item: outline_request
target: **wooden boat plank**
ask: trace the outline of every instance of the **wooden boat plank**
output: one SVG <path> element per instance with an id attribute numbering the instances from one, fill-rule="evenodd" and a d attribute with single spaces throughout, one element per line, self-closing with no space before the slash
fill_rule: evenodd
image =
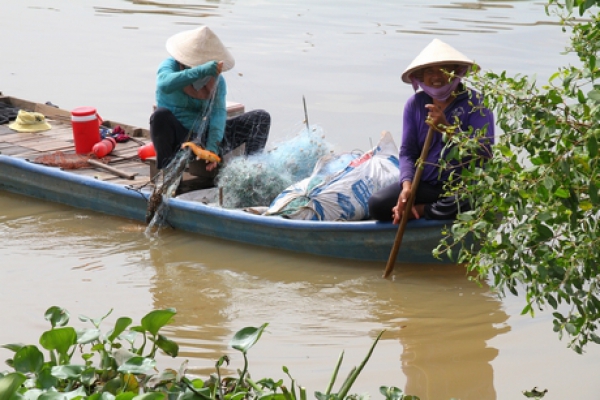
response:
<path id="1" fill-rule="evenodd" d="M 109 165 L 119 169 L 125 170 L 131 173 L 136 173 L 140 176 L 145 176 L 149 177 L 149 167 L 144 164 L 138 162 L 128 161 L 130 162 L 116 163 L 110 163 Z"/>
<path id="2" fill-rule="evenodd" d="M 133 180 L 123 178 L 101 168 L 90 165 L 88 167 L 69 170 L 64 170 L 77 175 L 99 180 L 113 183 L 118 185 L 127 186 L 134 184 L 139 186 L 146 185 L 150 182 L 147 168 L 142 168 L 138 165 L 130 169 L 126 168 L 122 169 L 128 173 L 135 174 Z M 56 167 L 47 166 L 50 168 L 58 168 Z M 109 164 L 107 165 L 114 166 L 113 164 Z M 136 171 L 137 168 L 140 172 Z"/>
<path id="3" fill-rule="evenodd" d="M 69 150 L 73 148 L 73 144 L 68 143 L 63 141 L 58 141 L 52 140 L 52 141 L 33 143 L 35 144 L 27 144 L 28 147 L 34 150 L 41 152 L 47 152 L 64 151 Z"/>
<path id="4" fill-rule="evenodd" d="M 6 134 L 1 137 L 3 141 L 13 143 L 26 143 L 24 142 L 39 140 L 47 136 L 39 133 L 26 133 L 16 132 L 12 131 L 13 133 Z"/>
<path id="5" fill-rule="evenodd" d="M 119 165 L 122 164 L 128 164 L 134 166 L 142 166 L 147 164 L 144 161 L 140 160 L 137 154 L 134 156 L 124 157 L 111 153 L 110 155 L 106 156 L 111 164 Z"/>
<path id="6" fill-rule="evenodd" d="M 10 138 L 7 141 L 20 145 L 28 147 L 34 150 L 43 152 L 67 149 L 73 149 L 73 142 L 56 137 L 56 135 L 43 135 L 45 136 L 29 137 L 24 137 L 20 140 L 15 140 L 14 138 Z"/>
<path id="7" fill-rule="evenodd" d="M 110 157 L 106 157 L 103 161 L 108 159 L 109 166 L 119 169 L 128 170 L 126 171 L 133 170 L 139 174 L 143 172 L 145 175 L 149 175 L 148 169 L 144 168 L 144 164 L 140 162 L 138 158 L 126 158 L 114 157 Z"/>
<path id="8" fill-rule="evenodd" d="M 20 158 L 24 158 L 27 156 L 32 155 L 32 151 L 29 148 L 17 145 L 11 144 L 11 145 L 2 149 L 2 154 L 5 155 L 15 156 Z"/>
<path id="9" fill-rule="evenodd" d="M 133 150 L 137 151 L 137 150 L 142 144 L 137 143 L 137 141 L 131 140 L 126 141 L 128 142 L 124 142 L 116 143 L 115 151 L 122 151 Z M 140 139 L 135 139 L 138 140 Z"/>
<path id="10" fill-rule="evenodd" d="M 76 172 L 77 175 L 83 176 L 105 182 L 109 182 L 123 187 L 132 185 L 139 186 L 148 185 L 150 181 L 149 182 L 149 177 L 145 177 L 136 175 L 132 180 L 123 178 L 115 175 L 109 172 L 98 168 L 99 169 L 84 169 L 86 170 L 81 169 Z"/>
<path id="11" fill-rule="evenodd" d="M 23 145 L 26 146 L 32 146 L 33 149 L 38 143 L 59 142 L 65 145 L 69 145 L 73 148 L 73 141 L 60 136 L 59 135 L 49 134 L 16 133 L 14 134 L 5 134 L 0 136 L 0 141 Z"/>
<path id="12" fill-rule="evenodd" d="M 0 137 L 2 137 L 5 135 L 14 133 L 15 131 L 11 130 L 13 129 L 8 128 L 8 124 L 3 124 L 5 125 L 0 125 Z"/>
<path id="13" fill-rule="evenodd" d="M 138 164 L 140 161 L 137 154 L 137 149 L 131 149 L 126 151 L 118 150 L 112 152 L 110 157 L 114 158 L 115 162 L 119 162 L 119 160 L 125 161 L 126 160 L 138 160 Z"/>
<path id="14" fill-rule="evenodd" d="M 73 145 L 74 144 L 73 133 L 72 128 L 69 126 L 61 125 L 59 126 L 53 126 L 52 130 L 50 131 L 52 136 L 57 139 L 62 140 L 69 142 Z"/>
<path id="15" fill-rule="evenodd" d="M 90 176 L 94 178 L 99 180 L 113 182 L 114 184 L 117 179 L 123 179 L 105 170 L 99 169 L 101 168 L 97 168 L 92 170 L 91 169 L 90 175 L 85 174 L 87 175 L 85 176 Z M 131 182 L 131 179 L 127 181 Z"/>
<path id="16" fill-rule="evenodd" d="M 126 147 L 127 143 L 117 143 L 117 144 L 111 155 L 116 157 L 125 158 L 127 159 L 137 157 L 137 153 L 138 149 L 140 146 L 137 144 L 127 146 Z"/>

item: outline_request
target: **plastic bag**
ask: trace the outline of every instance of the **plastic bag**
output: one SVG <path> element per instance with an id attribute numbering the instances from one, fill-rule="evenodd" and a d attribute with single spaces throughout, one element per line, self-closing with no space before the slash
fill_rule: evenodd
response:
<path id="1" fill-rule="evenodd" d="M 310 177 L 290 186 L 279 195 L 271 204 L 265 215 L 281 215 L 291 219 L 314 220 L 360 220 L 368 218 L 368 199 L 375 192 L 399 180 L 399 169 L 398 150 L 390 133 L 386 132 L 376 147 L 372 150 L 359 157 L 350 153 L 336 156 L 325 156 L 320 159 Z"/>

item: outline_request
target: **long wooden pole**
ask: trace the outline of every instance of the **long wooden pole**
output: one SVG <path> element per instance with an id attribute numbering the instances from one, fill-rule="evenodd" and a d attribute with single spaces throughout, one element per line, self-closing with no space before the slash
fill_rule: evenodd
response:
<path id="1" fill-rule="evenodd" d="M 411 189 L 411 194 L 404 209 L 403 215 L 400 223 L 390 255 L 387 263 L 383 278 L 388 278 L 394 268 L 395 263 L 409 217 L 413 207 L 416 194 L 423 170 L 423 164 L 426 160 L 433 137 L 434 131 L 433 127 L 429 127 L 428 133 L 419 159 L 416 164 L 416 170 L 415 175 L 413 178 Z"/>
<path id="2" fill-rule="evenodd" d="M 94 166 L 100 168 L 104 169 L 120 177 L 131 180 L 135 179 L 135 175 L 137 175 L 137 173 L 130 173 L 107 165 L 103 163 L 93 159 L 89 159 L 88 162 L 89 164 Z"/>

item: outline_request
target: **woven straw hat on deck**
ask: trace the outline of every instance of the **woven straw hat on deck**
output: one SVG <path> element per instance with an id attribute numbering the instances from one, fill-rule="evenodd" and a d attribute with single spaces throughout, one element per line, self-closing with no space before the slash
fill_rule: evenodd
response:
<path id="1" fill-rule="evenodd" d="M 473 66 L 478 67 L 473 61 L 451 46 L 438 39 L 434 39 L 428 46 L 424 48 L 421 52 L 411 63 L 402 74 L 402 81 L 409 84 L 412 84 L 410 77 L 414 72 L 427 67 L 448 64 L 454 64 L 470 68 Z"/>
<path id="2" fill-rule="evenodd" d="M 194 67 L 210 61 L 223 61 L 223 67 L 222 71 L 230 70 L 235 64 L 235 60 L 231 54 L 212 30 L 205 26 L 181 32 L 174 35 L 169 38 L 166 43 L 166 47 L 169 54 L 179 62 L 189 67 Z"/>
<path id="3" fill-rule="evenodd" d="M 43 114 L 36 112 L 28 112 L 20 109 L 14 122 L 8 125 L 9 128 L 18 132 L 28 132 L 30 133 L 43 131 L 51 129 L 51 125 L 47 123 Z"/>

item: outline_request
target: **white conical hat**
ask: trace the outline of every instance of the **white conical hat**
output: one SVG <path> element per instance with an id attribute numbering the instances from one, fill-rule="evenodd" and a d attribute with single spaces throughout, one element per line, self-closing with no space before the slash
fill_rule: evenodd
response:
<path id="1" fill-rule="evenodd" d="M 431 66 L 447 64 L 454 64 L 463 65 L 468 68 L 475 65 L 477 67 L 473 61 L 449 45 L 438 39 L 433 39 L 433 41 L 426 47 L 420 53 L 411 63 L 402 74 L 402 81 L 411 84 L 410 75 L 417 70 Z"/>
<path id="2" fill-rule="evenodd" d="M 194 67 L 205 63 L 209 61 L 223 61 L 223 67 L 222 71 L 230 70 L 235 65 L 235 61 L 231 53 L 227 50 L 218 37 L 214 34 L 210 28 L 203 26 L 196 29 L 184 31 L 174 35 L 169 38 L 166 43 L 167 51 L 179 62 L 190 67 Z"/>

